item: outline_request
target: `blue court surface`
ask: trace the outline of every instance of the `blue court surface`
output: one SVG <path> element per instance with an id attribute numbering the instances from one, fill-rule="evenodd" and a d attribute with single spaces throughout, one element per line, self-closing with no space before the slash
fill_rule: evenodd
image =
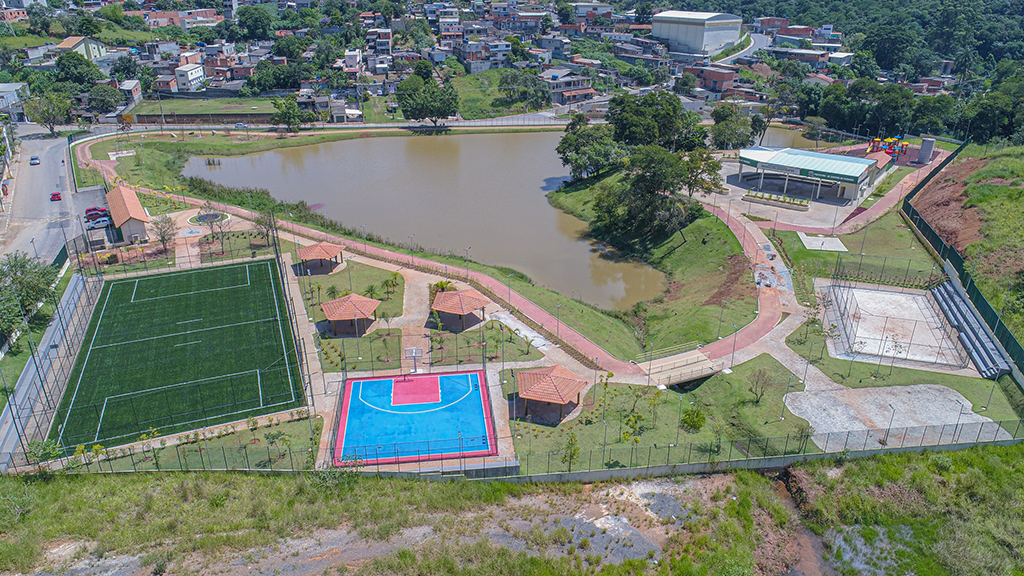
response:
<path id="1" fill-rule="evenodd" d="M 470 372 L 412 375 L 381 378 L 348 380 L 345 385 L 334 457 L 336 466 L 357 460 L 364 464 L 383 464 L 497 455 L 496 434 L 483 372 Z"/>

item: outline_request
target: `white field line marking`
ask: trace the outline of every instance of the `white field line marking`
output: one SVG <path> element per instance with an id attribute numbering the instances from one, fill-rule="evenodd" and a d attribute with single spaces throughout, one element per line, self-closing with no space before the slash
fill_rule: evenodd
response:
<path id="1" fill-rule="evenodd" d="M 273 285 L 273 271 L 270 267 L 270 262 L 268 259 L 267 263 L 270 274 L 271 295 L 274 301 L 281 340 L 283 352 L 285 360 L 289 383 L 289 388 L 291 389 L 294 402 L 294 387 L 290 371 L 290 367 L 288 359 L 288 353 L 283 334 L 283 327 L 281 326 L 279 305 L 277 298 L 276 289 Z M 282 285 L 282 294 L 284 294 L 283 287 Z M 285 278 L 282 278 L 282 282 L 284 282 Z"/>
<path id="2" fill-rule="evenodd" d="M 62 436 L 75 403 L 82 379 L 85 373 L 94 343 L 101 327 L 102 321 L 105 311 L 106 306 L 109 301 L 110 295 L 113 290 L 113 285 L 111 285 L 108 290 L 92 339 L 76 385 L 74 393 L 58 437 L 58 444 L 61 444 Z"/>
<path id="3" fill-rule="evenodd" d="M 132 300 L 133 303 L 144 302 L 175 297 L 188 296 L 202 293 L 228 290 L 250 286 L 249 281 L 245 284 L 242 284 L 216 288 L 198 290 L 182 293 L 172 294 Z"/>
<path id="4" fill-rule="evenodd" d="M 190 385 L 208 381 L 224 379 L 242 375 L 249 374 L 254 372 L 259 373 L 258 369 L 252 369 L 233 373 L 192 380 L 161 386 L 149 389 L 129 392 L 108 396 L 107 399 L 124 397 L 129 396 L 139 396 L 165 389 Z"/>
<path id="5" fill-rule="evenodd" d="M 260 408 L 264 407 L 264 401 L 263 397 L 262 390 L 261 376 L 258 370 L 256 372 L 257 376 L 257 380 L 259 393 L 260 403 Z"/>
<path id="6" fill-rule="evenodd" d="M 94 442 L 98 442 L 100 432 L 104 416 L 108 398 L 104 400 L 103 407 L 100 414 L 96 433 L 94 438 Z"/>
<path id="7" fill-rule="evenodd" d="M 111 347 L 141 342 L 192 334 L 199 332 L 215 330 L 232 327 L 259 323 L 274 320 L 274 318 L 266 318 L 257 320 L 235 323 L 212 327 L 202 328 L 185 332 L 176 333 L 149 337 L 133 340 L 104 344 L 92 347 L 92 349 Z"/>
<path id="8" fill-rule="evenodd" d="M 195 344 L 197 344 L 203 342 L 200 340 L 199 341 L 195 341 L 184 343 L 180 343 L 175 345 L 175 347 L 185 346 Z"/>
<path id="9" fill-rule="evenodd" d="M 197 319 L 189 320 L 177 322 L 178 325 L 183 324 L 191 323 L 194 322 L 198 322 L 204 320 L 201 318 Z"/>
<path id="10" fill-rule="evenodd" d="M 134 283 L 133 294 L 132 292 L 131 302 L 135 302 L 135 296 L 137 291 L 138 285 L 139 280 L 137 278 Z"/>
<path id="11" fill-rule="evenodd" d="M 239 264 L 237 265 L 220 268 L 204 270 L 193 270 L 160 275 L 150 278 L 143 278 L 135 280 L 136 288 L 139 281 L 148 279 L 153 280 L 161 279 L 167 277 L 188 274 L 198 274 L 204 272 L 217 271 L 245 267 L 247 274 L 247 283 L 234 286 L 216 288 L 155 297 L 136 300 L 134 290 L 131 302 L 141 302 L 158 299 L 195 294 L 205 292 L 231 289 L 248 286 L 251 284 L 249 272 L 249 268 L 250 264 Z M 115 281 L 113 284 L 128 282 L 132 282 L 132 280 Z"/>

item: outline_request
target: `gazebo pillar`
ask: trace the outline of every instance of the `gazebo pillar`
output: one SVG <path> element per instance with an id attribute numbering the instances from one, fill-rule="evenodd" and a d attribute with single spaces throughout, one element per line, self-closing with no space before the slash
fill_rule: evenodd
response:
<path id="1" fill-rule="evenodd" d="M 821 188 L 822 180 L 818 179 L 817 185 L 816 198 L 820 200 Z"/>
<path id="2" fill-rule="evenodd" d="M 786 173 L 785 178 L 783 193 L 783 195 L 786 195 L 788 190 L 789 177 L 789 173 Z"/>
<path id="3" fill-rule="evenodd" d="M 763 187 L 763 182 L 765 170 L 761 168 L 761 172 L 758 186 L 757 191 L 761 191 Z"/>

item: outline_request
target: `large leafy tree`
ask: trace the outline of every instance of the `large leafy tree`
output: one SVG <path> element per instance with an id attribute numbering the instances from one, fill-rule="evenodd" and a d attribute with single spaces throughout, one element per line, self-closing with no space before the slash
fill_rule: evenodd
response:
<path id="1" fill-rule="evenodd" d="M 0 261 L 0 283 L 4 288 L 0 294 L 0 333 L 9 336 L 22 324 L 22 314 L 30 314 L 34 309 L 35 304 L 49 298 L 52 293 L 51 286 L 56 278 L 57 271 L 51 266 L 29 256 L 23 252 L 18 251 L 6 254 Z"/>
<path id="2" fill-rule="evenodd" d="M 623 147 L 613 140 L 611 127 L 607 125 L 588 125 L 585 116 L 578 114 L 573 116 L 562 139 L 556 149 L 564 165 L 570 168 L 571 175 L 574 180 L 599 174 L 605 170 L 619 164 L 625 154 Z"/>
<path id="3" fill-rule="evenodd" d="M 244 31 L 242 35 L 244 39 L 257 40 L 269 39 L 273 37 L 273 20 L 270 14 L 265 10 L 257 6 L 242 6 L 237 11 L 235 16 L 238 23 Z"/>
<path id="4" fill-rule="evenodd" d="M 628 94 L 617 96 L 609 102 L 608 122 L 613 126 L 615 140 L 627 146 L 639 146 L 655 144 L 670 150 L 691 150 L 703 146 L 708 134 L 700 124 L 700 117 L 694 113 L 683 110 L 679 98 L 671 93 L 659 91 L 650 93 L 640 97 Z"/>
<path id="5" fill-rule="evenodd" d="M 750 145 L 752 138 L 751 124 L 748 118 L 739 112 L 733 105 L 726 103 L 720 103 L 712 112 L 712 117 L 715 122 L 711 130 L 712 140 L 716 148 L 723 149 L 731 149 L 744 147 Z"/>
<path id="6" fill-rule="evenodd" d="M 57 92 L 50 92 L 26 100 L 23 104 L 24 111 L 29 119 L 47 128 L 52 136 L 56 137 L 56 127 L 65 124 L 69 121 L 69 116 L 71 108 L 71 100 L 68 95 Z"/>
<path id="7" fill-rule="evenodd" d="M 103 113 L 110 112 L 116 109 L 124 100 L 124 96 L 121 91 L 106 84 L 99 84 L 90 89 L 88 96 L 89 107 L 95 111 Z"/>
<path id="8" fill-rule="evenodd" d="M 309 120 L 308 115 L 299 108 L 294 98 L 274 98 L 271 103 L 275 108 L 275 113 L 271 115 L 270 122 L 274 125 L 282 125 L 286 126 L 288 130 L 293 132 L 298 130 L 301 125 Z"/>
<path id="9" fill-rule="evenodd" d="M 458 113 L 459 107 L 459 95 L 453 86 L 441 86 L 432 81 L 425 83 L 423 87 L 417 91 L 405 94 L 402 99 L 406 104 L 400 104 L 404 116 L 410 120 L 430 120 L 435 126 L 442 120 Z"/>
<path id="10" fill-rule="evenodd" d="M 56 66 L 54 78 L 56 82 L 64 82 L 76 84 L 80 87 L 78 91 L 87 91 L 97 80 L 104 79 L 104 75 L 95 64 L 87 60 L 84 56 L 77 52 L 69 51 L 58 56 L 55 62 Z"/>

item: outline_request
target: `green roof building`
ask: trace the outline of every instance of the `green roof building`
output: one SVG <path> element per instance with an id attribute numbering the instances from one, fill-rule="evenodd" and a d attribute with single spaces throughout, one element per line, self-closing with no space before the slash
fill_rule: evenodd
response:
<path id="1" fill-rule="evenodd" d="M 784 174 L 783 193 L 787 193 L 791 181 L 809 183 L 817 189 L 812 194 L 813 198 L 820 198 L 822 185 L 837 188 L 837 197 L 856 201 L 881 171 L 877 159 L 846 156 L 789 148 L 753 147 L 739 151 L 740 176 L 743 180 L 743 165 L 755 168 L 755 174 L 759 173 L 757 190 L 761 190 L 766 173 L 775 174 L 769 179 L 780 180 L 779 174 Z"/>

